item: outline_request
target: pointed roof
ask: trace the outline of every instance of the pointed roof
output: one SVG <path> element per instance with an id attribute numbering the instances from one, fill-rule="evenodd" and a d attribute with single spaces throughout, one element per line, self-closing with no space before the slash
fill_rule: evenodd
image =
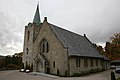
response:
<path id="1" fill-rule="evenodd" d="M 39 11 L 39 4 L 38 2 L 36 11 L 33 21 L 34 22 L 38 24 L 41 23 Z"/>

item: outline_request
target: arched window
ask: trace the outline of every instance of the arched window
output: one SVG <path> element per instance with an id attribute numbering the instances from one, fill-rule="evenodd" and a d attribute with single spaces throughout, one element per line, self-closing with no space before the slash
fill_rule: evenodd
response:
<path id="1" fill-rule="evenodd" d="M 28 31 L 27 36 L 29 42 L 30 35 L 30 32 Z"/>
<path id="2" fill-rule="evenodd" d="M 48 54 L 49 48 L 48 42 L 47 41 L 46 46 L 46 51 Z"/>
<path id="3" fill-rule="evenodd" d="M 48 40 L 43 39 L 40 44 L 40 52 L 43 53 L 48 53 L 49 51 L 49 45 L 47 41 Z"/>
<path id="4" fill-rule="evenodd" d="M 42 46 L 43 50 L 42 48 L 42 53 L 45 53 L 45 44 L 43 42 Z"/>
<path id="5" fill-rule="evenodd" d="M 27 47 L 26 52 L 27 55 L 29 51 L 29 50 Z"/>

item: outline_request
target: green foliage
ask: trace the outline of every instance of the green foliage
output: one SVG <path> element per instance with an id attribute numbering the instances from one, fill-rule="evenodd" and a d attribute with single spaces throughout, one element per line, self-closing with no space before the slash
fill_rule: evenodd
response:
<path id="1" fill-rule="evenodd" d="M 79 73 L 72 73 L 74 74 L 70 76 L 72 77 L 77 77 L 87 75 L 93 73 L 101 72 L 103 70 L 99 69 L 92 69 L 88 71 L 82 71 Z"/>
<path id="2" fill-rule="evenodd" d="M 0 60 L 0 69 L 7 67 L 6 66 L 6 64 L 4 58 L 3 58 L 1 59 Z"/>
<path id="3" fill-rule="evenodd" d="M 24 53 L 20 52 L 22 53 L 15 53 L 15 54 L 11 56 L 10 55 L 3 57 L 5 58 L 0 59 L 0 70 L 4 69 L 2 68 L 6 69 L 11 67 L 15 69 L 16 69 L 17 66 L 17 69 L 21 67 L 22 66 L 23 68 L 22 64 L 23 66 L 22 61 L 22 54 Z"/>

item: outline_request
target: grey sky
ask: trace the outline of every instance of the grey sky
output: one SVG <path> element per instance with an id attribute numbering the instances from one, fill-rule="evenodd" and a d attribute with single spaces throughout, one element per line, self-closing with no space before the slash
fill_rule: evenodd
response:
<path id="1" fill-rule="evenodd" d="M 33 20 L 33 17 L 35 13 L 37 2 L 39 1 L 40 5 L 41 20 L 43 21 L 43 19 L 46 15 L 48 18 L 48 22 L 56 25 L 66 29 L 72 31 L 81 35 L 86 34 L 89 39 L 93 42 L 98 44 L 102 44 L 102 45 L 107 41 L 109 41 L 109 37 L 116 33 L 120 32 L 120 7 L 120 0 L 4 0 L 0 0 L 0 55 L 10 55 L 19 52 L 21 52 L 23 48 L 24 26 L 26 25 Z"/>

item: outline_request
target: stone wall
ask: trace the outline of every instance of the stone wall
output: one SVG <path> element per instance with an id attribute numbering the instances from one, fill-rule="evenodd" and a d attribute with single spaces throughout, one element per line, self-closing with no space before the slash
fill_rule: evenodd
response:
<path id="1" fill-rule="evenodd" d="M 33 62 L 33 56 L 32 58 L 33 52 L 33 45 L 34 35 L 37 35 L 38 33 L 38 31 L 40 28 L 39 24 L 38 26 L 34 23 L 29 23 L 28 26 L 25 26 L 24 39 L 23 53 L 23 62 L 25 67 L 26 65 L 26 61 L 30 67 Z M 36 31 L 36 29 L 37 29 L 37 30 Z M 28 38 L 29 38 L 29 39 L 28 40 Z M 28 50 L 27 51 L 27 49 L 28 49 Z"/>
<path id="2" fill-rule="evenodd" d="M 42 53 L 46 58 L 49 62 L 50 73 L 53 74 L 57 74 L 58 69 L 59 70 L 59 74 L 62 75 L 64 75 L 66 70 L 67 72 L 68 70 L 68 59 L 67 48 L 64 48 L 60 41 L 59 41 L 57 37 L 48 25 L 48 23 L 46 22 L 44 22 L 41 28 L 37 38 L 35 42 L 33 48 L 34 46 L 33 53 L 35 54 L 31 55 L 34 57 L 32 58 L 36 57 L 36 55 L 40 53 L 40 42 L 44 39 L 46 39 L 49 45 L 49 52 L 47 53 Z M 55 67 L 54 69 L 53 65 L 55 61 Z"/>
<path id="3" fill-rule="evenodd" d="M 85 74 L 90 73 L 90 70 L 92 73 L 92 70 L 102 70 L 102 66 L 100 62 L 101 62 L 101 59 L 93 58 L 80 57 L 80 67 L 76 67 L 76 57 L 70 57 L 69 61 L 70 67 L 70 76 L 75 74 L 76 73 L 80 74 L 85 73 Z M 87 59 L 88 63 L 88 66 L 83 65 L 86 63 L 84 63 L 84 59 Z M 93 59 L 93 64 L 95 65 L 91 66 L 91 64 L 90 60 Z M 98 60 L 98 65 L 96 65 L 96 60 Z"/>

